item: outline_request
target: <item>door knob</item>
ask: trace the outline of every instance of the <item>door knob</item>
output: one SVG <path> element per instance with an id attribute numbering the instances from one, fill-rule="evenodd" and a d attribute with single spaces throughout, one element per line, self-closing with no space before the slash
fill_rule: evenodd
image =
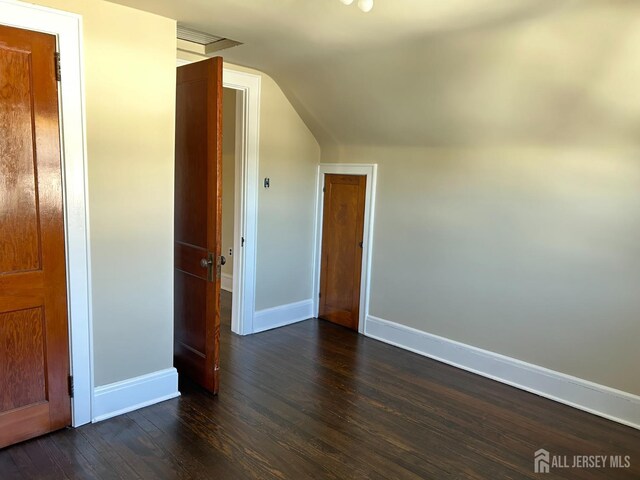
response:
<path id="1" fill-rule="evenodd" d="M 212 260 L 211 259 L 203 258 L 202 260 L 201 258 L 200 264 L 202 268 L 207 268 L 213 264 Z"/>
<path id="2" fill-rule="evenodd" d="M 225 256 L 221 256 L 221 265 L 225 265 L 226 264 L 226 260 Z"/>

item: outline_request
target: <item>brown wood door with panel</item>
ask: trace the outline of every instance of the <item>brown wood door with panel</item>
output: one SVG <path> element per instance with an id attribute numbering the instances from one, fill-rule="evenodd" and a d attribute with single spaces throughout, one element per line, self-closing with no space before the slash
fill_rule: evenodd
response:
<path id="1" fill-rule="evenodd" d="M 320 318 L 339 324 L 351 329 L 358 330 L 363 245 L 364 220 L 366 191 L 366 176 L 326 174 L 324 186 L 323 218 L 319 314 Z"/>
<path id="2" fill-rule="evenodd" d="M 190 378 L 212 393 L 218 392 L 220 317 L 220 268 L 225 259 L 221 256 L 222 142 L 222 58 L 218 57 L 177 68 L 175 182 L 175 258 L 174 281 L 174 363 L 180 374 Z"/>
<path id="3" fill-rule="evenodd" d="M 39 435 L 68 426 L 71 420 L 69 388 L 69 338 L 67 312 L 66 271 L 57 79 L 55 66 L 56 40 L 54 36 L 4 26 L 0 26 L 0 448 Z"/>

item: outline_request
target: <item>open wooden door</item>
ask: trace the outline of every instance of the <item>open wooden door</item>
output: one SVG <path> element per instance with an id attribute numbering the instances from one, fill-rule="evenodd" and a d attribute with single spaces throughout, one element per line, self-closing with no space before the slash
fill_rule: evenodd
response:
<path id="1" fill-rule="evenodd" d="M 223 260 L 221 256 L 222 140 L 222 58 L 218 57 L 177 68 L 175 186 L 174 354 L 174 363 L 180 374 L 190 378 L 212 393 L 218 393 L 220 315 L 220 268 Z"/>
<path id="2" fill-rule="evenodd" d="M 55 64 L 56 40 L 55 36 L 0 25 L 0 448 L 39 435 L 68 426 L 71 420 L 69 385 L 69 339 L 67 309 L 64 222 L 58 105 L 58 90 Z"/>

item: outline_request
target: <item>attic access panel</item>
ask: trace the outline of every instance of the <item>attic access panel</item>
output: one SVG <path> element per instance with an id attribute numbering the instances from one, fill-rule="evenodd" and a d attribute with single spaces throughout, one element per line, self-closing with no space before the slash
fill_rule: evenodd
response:
<path id="1" fill-rule="evenodd" d="M 211 34 L 193 29 L 184 25 L 178 24 L 177 29 L 178 49 L 210 56 L 222 50 L 243 44 L 234 40 Z"/>

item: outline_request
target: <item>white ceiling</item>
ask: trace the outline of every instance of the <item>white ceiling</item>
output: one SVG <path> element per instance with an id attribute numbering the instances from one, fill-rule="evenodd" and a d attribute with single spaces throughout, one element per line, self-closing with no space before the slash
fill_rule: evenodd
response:
<path id="1" fill-rule="evenodd" d="M 633 98 L 633 107 L 610 98 L 610 87 L 638 90 L 640 67 L 619 54 L 622 45 L 640 54 L 640 3 L 635 0 L 375 0 L 375 9 L 368 15 L 334 0 L 114 0 L 119 3 L 175 19 L 190 27 L 244 43 L 222 53 L 227 61 L 263 70 L 277 81 L 322 144 L 374 144 L 420 146 L 465 145 L 529 142 L 545 143 L 568 139 L 578 141 L 626 135 L 626 127 L 640 109 L 640 99 Z"/>

